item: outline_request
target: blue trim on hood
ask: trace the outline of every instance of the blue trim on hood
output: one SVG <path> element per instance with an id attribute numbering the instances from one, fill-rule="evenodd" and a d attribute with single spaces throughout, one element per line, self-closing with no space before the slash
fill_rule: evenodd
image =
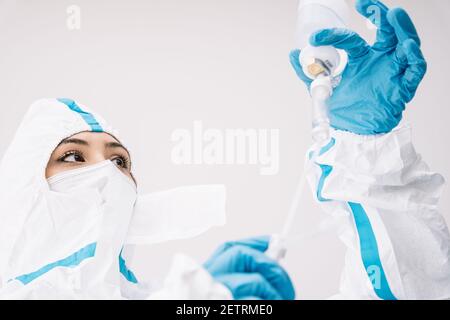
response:
<path id="1" fill-rule="evenodd" d="M 103 128 L 92 114 L 83 110 L 78 106 L 74 100 L 65 98 L 59 98 L 58 101 L 64 104 L 68 107 L 73 111 L 79 114 L 90 127 L 92 132 L 104 132 Z"/>

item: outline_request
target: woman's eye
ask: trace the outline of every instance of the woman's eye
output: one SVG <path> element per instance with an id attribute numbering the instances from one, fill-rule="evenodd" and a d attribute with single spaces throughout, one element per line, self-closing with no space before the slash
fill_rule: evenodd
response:
<path id="1" fill-rule="evenodd" d="M 85 162 L 85 161 L 82 155 L 77 153 L 70 153 L 65 155 L 61 158 L 62 163 L 63 162 L 67 162 L 71 163 L 76 162 Z"/>
<path id="2" fill-rule="evenodd" d="M 116 165 L 121 168 L 128 169 L 128 160 L 123 157 L 117 157 L 110 160 Z"/>

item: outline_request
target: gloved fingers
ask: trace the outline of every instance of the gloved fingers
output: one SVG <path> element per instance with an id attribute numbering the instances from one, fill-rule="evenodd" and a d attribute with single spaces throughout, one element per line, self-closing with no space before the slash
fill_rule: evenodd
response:
<path id="1" fill-rule="evenodd" d="M 408 66 L 405 71 L 403 77 L 402 81 L 403 87 L 405 91 L 406 97 L 406 102 L 410 102 L 413 98 L 416 92 L 419 85 L 423 79 L 426 73 L 427 69 L 427 64 L 422 52 L 418 44 L 413 39 L 407 39 L 402 45 L 407 56 Z"/>
<path id="2" fill-rule="evenodd" d="M 400 65 L 400 68 L 403 73 L 405 71 L 408 64 L 407 52 L 406 52 L 402 42 L 401 44 L 397 45 L 395 52 L 393 57 L 395 62 Z"/>
<path id="3" fill-rule="evenodd" d="M 292 50 L 290 53 L 290 62 L 296 73 L 299 78 L 300 78 L 309 88 L 312 82 L 312 81 L 303 71 L 303 69 L 300 63 L 299 56 L 300 58 L 300 50 L 296 49 L 297 50 Z"/>
<path id="4" fill-rule="evenodd" d="M 207 269 L 213 277 L 229 273 L 257 273 L 262 275 L 280 294 L 284 299 L 289 300 L 294 299 L 295 295 L 295 291 L 290 278 L 286 271 L 274 260 L 263 253 L 252 248 L 244 246 L 234 246 L 221 254 L 213 261 L 209 265 L 206 269 Z"/>
<path id="5" fill-rule="evenodd" d="M 348 54 L 350 59 L 355 59 L 361 57 L 365 55 L 369 52 L 371 48 L 363 38 L 353 31 L 347 29 L 335 28 L 330 29 L 323 29 L 313 33 L 310 39 L 310 43 L 314 46 L 327 46 L 329 45 L 339 49 L 345 50 Z"/>
<path id="6" fill-rule="evenodd" d="M 219 256 L 229 249 L 235 246 L 246 246 L 261 252 L 265 252 L 268 248 L 270 240 L 270 236 L 262 236 L 240 240 L 234 241 L 230 241 L 223 244 L 217 249 L 215 251 L 209 259 L 204 263 L 204 268 L 208 268 L 217 258 Z"/>
<path id="7" fill-rule="evenodd" d="M 255 297 L 264 300 L 282 300 L 282 297 L 270 283 L 261 275 L 257 273 L 235 273 L 233 274 L 226 274 L 216 277 L 215 280 L 221 283 L 227 287 L 231 292 L 236 300 L 242 299 L 246 297 Z"/>
<path id="8" fill-rule="evenodd" d="M 374 0 L 358 0 L 356 3 L 356 8 L 359 13 L 371 21 L 377 28 L 377 39 L 373 47 L 373 48 L 378 49 L 390 49 L 396 46 L 398 42 L 393 26 L 388 22 L 387 15 L 390 9 L 380 1 Z"/>
<path id="9" fill-rule="evenodd" d="M 404 9 L 400 8 L 394 8 L 389 11 L 387 15 L 387 19 L 394 29 L 395 33 L 400 45 L 407 40 L 411 39 L 415 41 L 420 48 L 421 42 L 417 31 L 412 20 Z"/>

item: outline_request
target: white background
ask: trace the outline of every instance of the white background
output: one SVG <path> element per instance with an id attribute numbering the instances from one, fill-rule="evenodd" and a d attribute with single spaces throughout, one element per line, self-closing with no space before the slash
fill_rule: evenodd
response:
<path id="1" fill-rule="evenodd" d="M 191 184 L 224 183 L 228 189 L 228 224 L 190 241 L 169 243 L 161 248 L 142 248 L 137 252 L 142 258 L 133 265 L 138 277 L 145 279 L 164 270 L 169 256 L 176 251 L 186 252 L 202 262 L 219 243 L 226 240 L 276 232 L 281 228 L 302 167 L 303 155 L 310 143 L 310 110 L 307 92 L 290 67 L 288 53 L 294 46 L 297 0 L 139 0 L 128 1 L 96 0 L 50 1 L 0 0 L 0 155 L 4 152 L 28 106 L 36 99 L 44 97 L 70 97 L 97 110 L 119 130 L 132 150 L 136 176 L 142 193 Z M 450 66 L 448 58 L 450 26 L 448 19 L 450 0 L 389 0 L 386 4 L 405 7 L 414 19 L 423 41 L 423 49 L 429 63 L 429 72 L 415 99 L 408 107 L 407 118 L 413 125 L 415 146 L 434 170 L 450 178 L 448 77 Z M 194 120 L 202 120 L 205 127 L 221 129 L 229 128 L 280 129 L 280 172 L 274 176 L 260 176 L 258 166 L 175 166 L 170 160 L 171 134 L 177 128 L 191 129 Z M 343 260 L 343 248 L 334 234 L 324 234 L 301 242 L 291 251 L 286 263 L 295 281 L 299 299 L 326 298 L 336 292 Z M 302 206 L 302 230 L 309 229 L 321 215 L 308 191 Z M 66 27 L 67 7 L 72 4 L 81 6 L 81 31 L 71 31 Z M 371 41 L 374 35 L 361 17 L 354 13 L 351 26 Z M 447 187 L 441 201 L 441 210 L 450 221 L 450 192 Z"/>

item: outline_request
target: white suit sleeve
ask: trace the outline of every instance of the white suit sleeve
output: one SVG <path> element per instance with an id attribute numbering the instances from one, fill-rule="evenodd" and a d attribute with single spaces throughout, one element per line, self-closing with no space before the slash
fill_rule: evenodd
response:
<path id="1" fill-rule="evenodd" d="M 361 136 L 334 130 L 329 144 L 322 149 L 309 170 L 308 179 L 317 199 L 325 211 L 342 222 L 339 235 L 347 249 L 339 294 L 336 298 L 367 299 L 450 299 L 450 238 L 447 226 L 437 207 L 445 181 L 441 175 L 432 172 L 416 152 L 411 141 L 410 127 L 399 127 L 389 134 L 374 136 Z"/>

